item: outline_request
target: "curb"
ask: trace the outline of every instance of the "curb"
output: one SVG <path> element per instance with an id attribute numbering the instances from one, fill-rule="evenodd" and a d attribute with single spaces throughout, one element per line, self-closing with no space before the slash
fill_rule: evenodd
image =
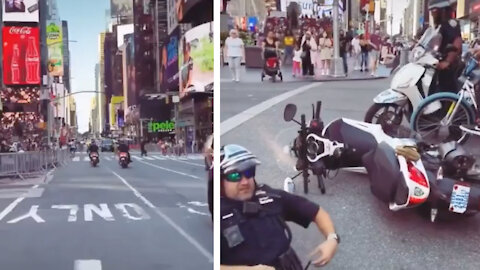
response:
<path id="1" fill-rule="evenodd" d="M 341 77 L 337 78 L 325 79 L 300 79 L 296 80 L 280 81 L 276 80 L 275 84 L 280 83 L 280 84 L 284 83 L 289 83 L 316 82 L 336 82 L 355 81 L 359 81 L 376 80 L 390 78 L 387 76 L 374 76 L 376 77 L 355 78 Z M 228 82 L 220 82 L 223 84 L 253 84 L 274 83 L 268 80 L 263 81 L 263 82 L 259 80 L 258 82 L 254 81 L 248 81 L 244 82 L 240 81 L 240 83 L 235 83 L 230 81 Z"/>

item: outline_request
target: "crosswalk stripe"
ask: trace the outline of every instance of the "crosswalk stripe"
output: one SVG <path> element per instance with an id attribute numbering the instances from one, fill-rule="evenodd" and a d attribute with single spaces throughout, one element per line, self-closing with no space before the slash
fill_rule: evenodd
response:
<path id="1" fill-rule="evenodd" d="M 113 159 L 110 157 L 105 157 L 106 160 L 111 161 Z"/>
<path id="2" fill-rule="evenodd" d="M 80 157 L 76 156 L 71 160 L 75 162 L 76 162 L 80 161 Z"/>
<path id="3" fill-rule="evenodd" d="M 147 156 L 145 157 L 144 158 L 144 159 L 149 160 L 154 160 L 154 158 Z"/>
<path id="4" fill-rule="evenodd" d="M 90 161 L 90 159 L 87 155 L 85 158 L 84 156 L 84 161 Z"/>
<path id="5" fill-rule="evenodd" d="M 158 160 L 166 160 L 166 158 L 159 156 L 151 156 L 154 158 Z"/>
<path id="6" fill-rule="evenodd" d="M 137 156 L 132 156 L 134 155 L 130 156 L 138 160 L 142 160 L 143 159 Z"/>

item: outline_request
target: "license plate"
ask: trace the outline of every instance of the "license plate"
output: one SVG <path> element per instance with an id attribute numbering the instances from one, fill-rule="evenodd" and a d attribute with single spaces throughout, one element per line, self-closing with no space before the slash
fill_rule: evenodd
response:
<path id="1" fill-rule="evenodd" d="M 449 209 L 451 212 L 458 213 L 464 213 L 467 209 L 470 190 L 470 187 L 465 186 L 461 185 L 454 185 L 452 192 L 451 200 Z"/>

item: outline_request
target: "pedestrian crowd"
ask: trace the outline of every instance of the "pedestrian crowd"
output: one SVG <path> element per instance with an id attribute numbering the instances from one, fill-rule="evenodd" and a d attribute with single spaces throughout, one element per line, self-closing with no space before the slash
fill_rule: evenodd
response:
<path id="1" fill-rule="evenodd" d="M 313 76 L 317 77 L 331 74 L 332 60 L 334 56 L 334 46 L 332 22 L 331 18 L 311 18 L 303 16 L 298 21 L 299 25 L 295 29 L 289 27 L 287 18 L 271 17 L 267 19 L 262 33 L 251 33 L 255 38 L 256 46 L 276 48 L 281 53 L 279 62 L 280 66 L 291 65 L 292 69 L 292 76 L 296 77 L 307 76 Z M 393 43 L 387 36 L 382 34 L 377 30 L 367 35 L 358 30 L 352 29 L 348 31 L 340 31 L 339 43 L 340 55 L 343 61 L 344 70 L 347 77 L 349 72 L 349 62 L 353 62 L 353 69 L 357 71 L 368 72 L 375 77 L 378 65 L 393 61 L 397 52 Z M 232 73 L 233 81 L 240 81 L 240 68 L 241 62 L 245 57 L 245 45 L 240 37 L 237 29 L 232 29 L 229 36 L 225 42 L 225 50 Z"/>
<path id="2" fill-rule="evenodd" d="M 34 113 L 3 113 L 3 117 L 1 118 L 0 129 L 0 152 L 7 152 L 34 151 L 39 150 L 42 142 L 42 131 L 38 126 L 40 119 L 38 115 Z"/>
<path id="3" fill-rule="evenodd" d="M 5 89 L 1 91 L 1 99 L 2 103 L 30 103 L 35 102 L 39 100 L 39 96 L 40 90 L 38 87 L 26 87 L 16 88 L 6 87 Z"/>

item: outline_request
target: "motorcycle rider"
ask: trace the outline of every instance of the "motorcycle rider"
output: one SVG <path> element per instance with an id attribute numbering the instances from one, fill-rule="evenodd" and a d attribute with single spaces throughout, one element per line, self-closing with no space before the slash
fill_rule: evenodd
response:
<path id="1" fill-rule="evenodd" d="M 91 143 L 88 148 L 87 152 L 89 153 L 89 157 L 92 162 L 92 153 L 96 153 L 99 157 L 98 153 L 98 150 L 99 148 L 96 143 L 95 140 L 92 139 Z M 98 163 L 100 160 L 98 157 Z"/>
<path id="2" fill-rule="evenodd" d="M 129 147 L 127 143 L 124 142 L 126 141 L 121 140 L 120 139 L 119 144 L 117 149 L 118 153 L 127 153 L 128 159 L 128 163 L 130 163 L 132 162 L 131 157 L 129 151 Z"/>
<path id="3" fill-rule="evenodd" d="M 239 145 L 230 144 L 223 147 L 220 151 L 221 191 L 221 269 L 236 269 L 240 266 L 253 269 L 303 269 L 300 260 L 291 247 L 291 232 L 285 221 L 292 221 L 306 228 L 313 222 L 327 239 L 315 249 L 311 255 L 316 257 L 311 261 L 316 267 L 325 265 L 333 258 L 340 240 L 336 233 L 331 219 L 327 212 L 314 203 L 305 198 L 272 188 L 266 185 L 258 184 L 255 179 L 255 171 L 260 162 L 251 152 Z"/>
<path id="4" fill-rule="evenodd" d="M 436 83 L 432 83 L 436 91 L 441 92 L 457 92 L 457 80 L 461 63 L 460 58 L 462 50 L 462 41 L 460 25 L 458 21 L 453 16 L 457 0 L 429 0 L 429 9 L 434 22 L 435 29 L 440 26 L 439 34 L 443 37 L 438 51 L 441 55 L 441 61 L 437 64 Z"/>

